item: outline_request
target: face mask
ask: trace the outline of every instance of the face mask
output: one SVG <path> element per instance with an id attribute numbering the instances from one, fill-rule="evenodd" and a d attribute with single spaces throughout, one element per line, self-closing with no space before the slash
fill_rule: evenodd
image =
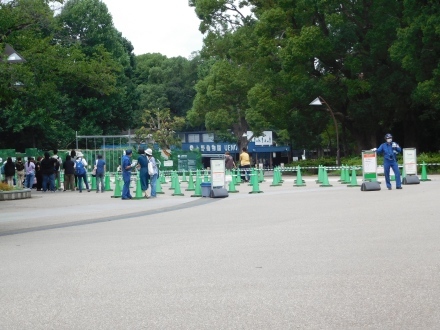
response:
<path id="1" fill-rule="evenodd" d="M 390 138 L 386 140 L 389 144 L 390 143 L 392 142 L 392 139 Z"/>

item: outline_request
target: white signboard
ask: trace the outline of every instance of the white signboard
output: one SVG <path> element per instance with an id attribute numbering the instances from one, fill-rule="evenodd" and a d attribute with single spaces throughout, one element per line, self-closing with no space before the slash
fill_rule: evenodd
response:
<path id="1" fill-rule="evenodd" d="M 404 148 L 403 151 L 403 165 L 405 170 L 405 174 L 408 175 L 417 175 L 417 164 L 416 149 L 414 148 Z"/>
<path id="2" fill-rule="evenodd" d="M 258 137 L 254 137 L 252 138 L 251 142 L 254 142 L 256 146 L 262 146 L 267 145 L 271 146 L 273 142 L 273 140 L 272 131 L 263 131 L 263 135 Z M 247 131 L 247 136 L 248 140 L 251 136 L 253 136 L 253 132 L 251 131 Z"/>
<path id="3" fill-rule="evenodd" d="M 167 167 L 172 167 L 173 165 L 173 161 L 171 160 L 165 160 L 164 162 L 164 166 Z"/>
<path id="4" fill-rule="evenodd" d="M 363 179 L 366 180 L 376 180 L 377 178 L 377 156 L 375 151 L 363 151 L 362 154 L 362 161 Z"/>
<path id="5" fill-rule="evenodd" d="M 377 169 L 377 160 L 376 153 L 374 152 L 363 152 L 363 169 L 364 173 L 376 173 Z"/>
<path id="6" fill-rule="evenodd" d="M 212 187 L 224 187 L 225 185 L 225 160 L 223 159 L 211 159 L 211 179 Z"/>

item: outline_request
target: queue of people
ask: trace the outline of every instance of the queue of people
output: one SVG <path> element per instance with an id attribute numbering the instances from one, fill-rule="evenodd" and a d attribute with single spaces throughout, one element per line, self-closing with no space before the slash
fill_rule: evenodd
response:
<path id="1" fill-rule="evenodd" d="M 56 181 L 61 184 L 61 172 L 64 171 L 64 181 L 62 187 L 57 189 L 64 191 L 79 191 L 80 194 L 84 189 L 88 192 L 92 192 L 88 178 L 88 170 L 89 164 L 81 151 L 73 150 L 62 159 L 58 154 L 58 150 L 54 150 L 52 157 L 49 152 L 45 152 L 43 157 L 40 156 L 35 159 L 29 156 L 23 164 L 22 158 L 18 157 L 15 163 L 10 156 L 2 167 L 2 173 L 5 177 L 5 181 L 11 186 L 22 187 L 44 192 L 54 192 L 57 190 Z M 122 191 L 122 200 L 132 199 L 129 187 L 131 178 L 131 171 L 137 169 L 139 173 L 142 192 L 145 198 L 153 198 L 157 197 L 156 190 L 156 183 L 159 173 L 157 162 L 152 153 L 150 148 L 145 150 L 140 148 L 138 151 L 137 163 L 132 162 L 132 149 L 124 150 L 124 155 L 118 168 L 121 172 L 124 184 Z M 105 185 L 104 181 L 106 170 L 106 163 L 102 155 L 98 154 L 95 162 L 93 165 L 92 175 L 96 177 L 96 193 L 104 193 L 105 189 Z"/>

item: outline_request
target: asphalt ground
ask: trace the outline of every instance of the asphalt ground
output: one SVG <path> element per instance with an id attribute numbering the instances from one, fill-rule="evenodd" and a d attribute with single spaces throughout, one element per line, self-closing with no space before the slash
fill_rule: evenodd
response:
<path id="1" fill-rule="evenodd" d="M 330 177 L 331 187 L 319 187 L 312 177 L 305 177 L 307 187 L 293 187 L 293 178 L 286 177 L 282 187 L 270 187 L 271 179 L 260 184 L 261 194 L 249 194 L 253 187 L 243 184 L 236 187 L 240 192 L 223 199 L 193 198 L 182 183 L 183 196 L 173 196 L 168 184 L 163 187 L 165 194 L 155 199 L 126 201 L 110 198 L 111 193 L 78 192 L 34 193 L 32 199 L 0 202 L 0 329 L 440 329 L 440 209 L 439 200 L 440 176 L 429 176 L 433 181 L 403 186 L 402 190 L 386 190 L 383 181 L 381 191 L 361 192 L 359 188 L 348 188 Z"/>

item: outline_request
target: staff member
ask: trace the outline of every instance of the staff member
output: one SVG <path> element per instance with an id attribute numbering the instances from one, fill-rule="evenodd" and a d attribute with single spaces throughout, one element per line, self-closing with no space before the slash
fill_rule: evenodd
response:
<path id="1" fill-rule="evenodd" d="M 376 151 L 377 154 L 383 154 L 384 158 L 384 172 L 386 183 L 388 190 L 391 190 L 392 188 L 390 180 L 390 168 L 392 168 L 395 175 L 396 183 L 396 189 L 402 189 L 401 184 L 401 179 L 397 161 L 396 155 L 401 152 L 400 146 L 395 142 L 393 142 L 391 133 L 386 133 L 385 138 L 386 142 L 381 144 L 378 148 L 373 148 L 372 151 Z"/>

